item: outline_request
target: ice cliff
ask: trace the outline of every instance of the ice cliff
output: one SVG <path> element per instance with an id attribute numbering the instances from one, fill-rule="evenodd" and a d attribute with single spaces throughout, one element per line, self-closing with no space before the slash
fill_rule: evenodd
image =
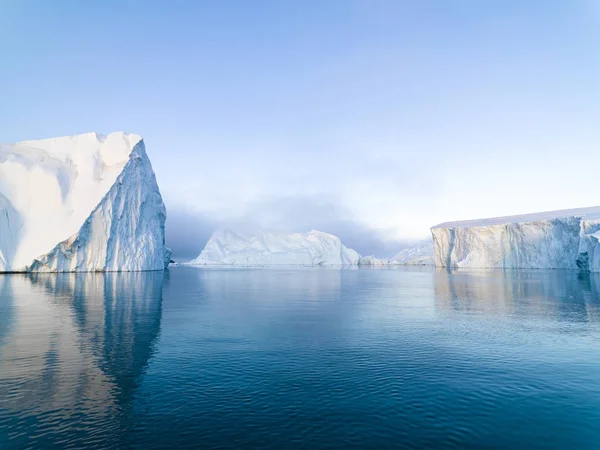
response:
<path id="1" fill-rule="evenodd" d="M 215 231 L 198 257 L 190 262 L 191 265 L 225 265 L 258 266 L 294 265 L 307 266 L 336 266 L 357 265 L 360 257 L 357 252 L 344 246 L 339 238 L 330 234 L 314 230 L 307 233 L 277 233 L 269 231 L 256 230 L 250 231 L 225 228 Z"/>
<path id="2" fill-rule="evenodd" d="M 600 207 L 546 212 L 533 214 L 440 224 L 431 228 L 434 244 L 434 262 L 437 267 L 464 268 L 513 268 L 544 269 L 579 269 L 585 271 L 600 272 Z"/>
<path id="3" fill-rule="evenodd" d="M 105 136 L 94 133 L 35 141 L 25 141 L 10 145 L 0 145 L 0 272 L 40 272 L 131 271 L 163 269 L 171 254 L 164 246 L 164 227 L 166 212 L 151 164 L 140 136 L 118 132 Z"/>

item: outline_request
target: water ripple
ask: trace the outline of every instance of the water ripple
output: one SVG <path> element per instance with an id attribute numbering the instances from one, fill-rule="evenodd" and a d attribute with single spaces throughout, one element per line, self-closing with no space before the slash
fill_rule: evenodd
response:
<path id="1" fill-rule="evenodd" d="M 596 351 L 600 338 L 600 279 L 564 272 L 457 274 L 418 271 L 268 270 L 206 270 L 179 268 L 163 274 L 100 274 L 3 277 L 0 287 L 0 400 L 0 448 L 331 448 L 596 448 L 600 436 L 600 360 Z"/>

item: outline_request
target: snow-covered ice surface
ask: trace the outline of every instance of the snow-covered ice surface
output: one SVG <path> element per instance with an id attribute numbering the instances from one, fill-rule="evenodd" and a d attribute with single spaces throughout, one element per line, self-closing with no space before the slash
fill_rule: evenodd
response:
<path id="1" fill-rule="evenodd" d="M 248 266 L 272 266 L 287 265 L 310 266 L 340 266 L 357 265 L 360 257 L 357 252 L 344 246 L 338 237 L 330 234 L 314 230 L 307 233 L 280 233 L 258 230 L 235 230 L 228 228 L 222 228 L 213 234 L 198 257 L 187 264 L 194 265 L 225 265 Z"/>
<path id="2" fill-rule="evenodd" d="M 0 145 L 0 272 L 47 271 L 114 271 L 159 270 L 164 268 L 168 252 L 164 245 L 164 227 L 166 212 L 151 164 L 147 156 L 142 138 L 137 135 L 118 132 L 105 136 L 94 133 L 34 141 L 25 141 L 10 145 Z"/>
<path id="3" fill-rule="evenodd" d="M 458 227 L 462 228 L 487 226 L 540 221 L 549 220 L 558 218 L 575 217 L 588 220 L 593 220 L 600 219 L 600 206 L 571 209 L 550 211 L 519 215 L 499 217 L 480 219 L 450 222 L 447 222 L 437 225 L 431 228 L 453 228 Z"/>
<path id="4" fill-rule="evenodd" d="M 401 251 L 391 258 L 377 258 L 373 256 L 369 256 L 361 257 L 359 264 L 362 266 L 371 266 L 375 267 L 404 265 L 408 266 L 417 265 L 433 265 L 433 243 L 431 240 L 427 240 L 418 244 L 413 247 L 408 248 Z"/>
<path id="5" fill-rule="evenodd" d="M 434 262 L 437 267 L 468 268 L 579 269 L 585 271 L 600 272 L 600 207 L 583 208 L 487 219 L 444 223 L 431 228 L 434 244 Z"/>

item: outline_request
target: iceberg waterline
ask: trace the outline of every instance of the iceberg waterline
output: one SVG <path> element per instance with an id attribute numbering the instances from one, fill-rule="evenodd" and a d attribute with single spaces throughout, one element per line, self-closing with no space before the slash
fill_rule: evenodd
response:
<path id="1" fill-rule="evenodd" d="M 600 272 L 600 207 L 593 207 L 496 218 L 471 221 L 444 223 L 431 228 L 434 245 L 434 262 L 437 267 L 460 268 L 505 268 L 528 269 L 578 269 L 583 271 Z"/>
<path id="2" fill-rule="evenodd" d="M 93 133 L 0 146 L 0 272 L 65 272 L 162 270 L 171 256 L 166 246 L 164 230 L 166 210 L 141 136 L 119 132 L 104 136 Z"/>
<path id="3" fill-rule="evenodd" d="M 213 234 L 198 257 L 185 264 L 201 266 L 217 266 L 221 265 L 250 267 L 255 266 L 375 266 L 432 264 L 433 247 L 431 243 L 425 243 L 415 248 L 407 249 L 390 259 L 384 259 L 371 256 L 362 257 L 354 250 L 345 246 L 338 236 L 315 230 L 305 233 L 285 233 L 261 230 L 242 230 L 222 227 Z"/>
<path id="4" fill-rule="evenodd" d="M 105 136 L 94 133 L 0 146 L 0 272 L 63 272 L 160 270 L 169 265 L 171 253 L 165 246 L 166 210 L 141 136 L 119 132 Z M 429 265 L 451 268 L 577 269 L 600 273 L 600 207 L 593 207 L 469 221 L 443 223 L 431 228 L 433 240 L 402 251 L 392 258 L 361 257 L 356 251 L 345 246 L 337 236 L 314 230 L 307 233 L 277 233 L 271 232 L 245 233 L 224 229 L 215 232 L 200 255 L 188 264 L 262 266 L 291 265 L 324 266 L 358 266 Z"/>

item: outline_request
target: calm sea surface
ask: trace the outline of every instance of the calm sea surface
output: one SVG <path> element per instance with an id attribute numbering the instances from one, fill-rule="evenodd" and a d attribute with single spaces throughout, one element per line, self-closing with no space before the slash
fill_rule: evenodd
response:
<path id="1" fill-rule="evenodd" d="M 161 273 L 0 276 L 0 448 L 275 448 L 515 448 L 600 449 L 600 276 L 565 271 L 491 272 L 452 273 L 430 270 L 240 269 L 222 270 L 175 268 Z"/>

